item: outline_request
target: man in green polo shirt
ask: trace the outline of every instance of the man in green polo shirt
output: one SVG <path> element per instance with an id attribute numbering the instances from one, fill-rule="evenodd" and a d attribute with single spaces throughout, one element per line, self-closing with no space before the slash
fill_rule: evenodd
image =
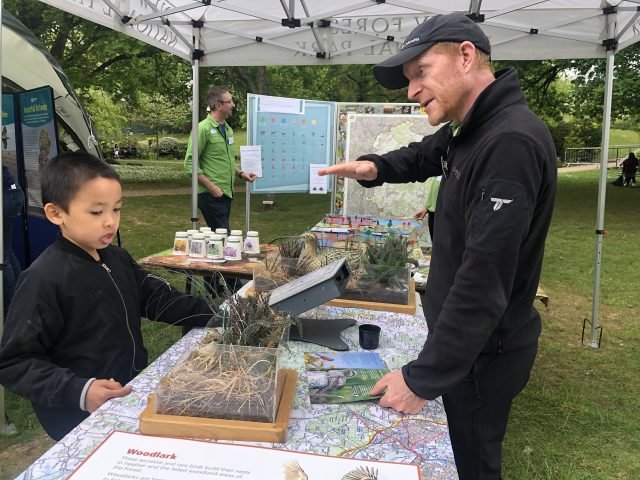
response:
<path id="1" fill-rule="evenodd" d="M 229 230 L 229 223 L 231 203 L 233 198 L 234 184 L 236 176 L 250 182 L 255 180 L 257 174 L 250 172 L 242 172 L 235 159 L 236 148 L 234 144 L 233 129 L 225 122 L 232 114 L 235 105 L 228 88 L 224 86 L 216 86 L 211 89 L 206 97 L 210 113 L 198 126 L 198 181 L 199 185 L 198 206 L 208 226 L 213 229 L 218 228 L 225 228 Z M 192 161 L 192 141 L 190 137 L 184 164 L 186 171 L 191 175 L 193 170 Z"/>

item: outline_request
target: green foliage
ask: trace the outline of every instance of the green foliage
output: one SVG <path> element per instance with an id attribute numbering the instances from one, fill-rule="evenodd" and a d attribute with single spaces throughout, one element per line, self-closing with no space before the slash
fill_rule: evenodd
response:
<path id="1" fill-rule="evenodd" d="M 640 92 L 638 88 L 638 67 L 640 63 L 640 43 L 636 43 L 617 52 L 615 57 L 613 90 L 612 97 L 612 119 L 625 118 L 625 116 L 637 116 L 640 109 Z M 601 118 L 604 95 L 604 84 L 606 72 L 606 59 L 601 59 L 572 60 L 571 65 L 576 76 L 572 81 L 574 90 L 572 98 L 573 111 L 593 118 Z"/>
<path id="2" fill-rule="evenodd" d="M 555 145 L 556 153 L 558 158 L 564 158 L 566 138 L 571 130 L 571 125 L 567 122 L 562 121 L 555 124 L 549 124 L 548 126 Z"/>
<path id="3" fill-rule="evenodd" d="M 188 63 L 166 52 L 121 33 L 69 14 L 36 0 L 4 0 L 4 7 L 12 13 L 21 21 L 38 37 L 60 64 L 75 88 L 99 88 L 118 100 L 123 97 L 129 105 L 136 105 L 138 96 L 142 93 L 152 94 L 159 91 L 178 102 L 188 103 L 191 91 L 186 87 L 191 77 L 191 67 Z"/>
<path id="4" fill-rule="evenodd" d="M 408 240 L 404 237 L 400 235 L 390 235 L 385 238 L 384 242 L 368 244 L 364 255 L 366 264 L 371 266 L 366 268 L 366 272 L 373 275 L 372 281 L 382 284 L 388 284 L 392 279 L 397 278 L 399 273 L 403 271 L 410 260 L 408 256 Z"/>
<path id="5" fill-rule="evenodd" d="M 513 61 L 509 62 L 499 61 L 493 62 L 496 70 L 512 66 L 516 69 L 529 106 L 535 113 L 548 122 L 558 122 L 566 115 L 570 101 L 570 86 L 563 76 L 563 72 L 570 66 L 569 61 L 559 60 L 547 60 L 543 61 Z"/>
<path id="6" fill-rule="evenodd" d="M 181 164 L 170 164 L 166 165 L 146 163 L 142 164 L 138 161 L 136 165 L 123 163 L 114 166 L 124 183 L 151 183 L 155 184 L 159 183 L 176 182 L 180 182 L 186 185 L 190 177 L 184 170 Z"/>
<path id="7" fill-rule="evenodd" d="M 78 89 L 77 92 L 90 116 L 94 126 L 96 137 L 104 141 L 109 152 L 114 143 L 120 142 L 123 137 L 122 133 L 123 129 L 127 123 L 126 111 L 120 102 L 114 102 L 111 96 L 105 91 L 98 88 L 89 87 L 85 89 Z"/>
<path id="8" fill-rule="evenodd" d="M 173 137 L 163 137 L 159 139 L 158 146 L 158 153 L 162 156 L 173 155 L 171 156 L 178 157 L 179 143 L 177 139 Z"/>
<path id="9" fill-rule="evenodd" d="M 580 119 L 576 119 L 572 122 L 570 131 L 565 138 L 565 147 L 596 147 L 601 145 L 602 135 L 601 123 L 587 118 L 582 118 Z"/>

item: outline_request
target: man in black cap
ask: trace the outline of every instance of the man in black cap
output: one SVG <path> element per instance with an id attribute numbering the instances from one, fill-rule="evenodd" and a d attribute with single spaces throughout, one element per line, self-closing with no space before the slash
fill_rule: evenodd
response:
<path id="1" fill-rule="evenodd" d="M 541 271 L 545 240 L 552 214 L 556 185 L 556 153 L 548 128 L 528 109 L 515 69 L 494 73 L 490 63 L 491 44 L 482 30 L 464 14 L 434 15 L 411 32 L 397 54 L 373 68 L 377 81 L 388 88 L 408 87 L 408 99 L 417 100 L 427 111 L 431 125 L 448 122 L 434 134 L 398 150 L 382 155 L 367 154 L 356 161 L 323 169 L 319 174 L 334 174 L 357 179 L 363 186 L 373 187 L 388 183 L 422 182 L 433 176 L 443 175 L 437 203 L 432 257 L 426 292 L 425 314 L 430 333 L 418 358 L 381 379 L 371 393 L 385 392 L 379 403 L 403 413 L 418 413 L 428 400 L 443 396 L 457 468 L 461 479 L 498 479 L 501 475 L 501 449 L 512 401 L 527 383 L 536 354 L 542 319 L 532 305 Z"/>

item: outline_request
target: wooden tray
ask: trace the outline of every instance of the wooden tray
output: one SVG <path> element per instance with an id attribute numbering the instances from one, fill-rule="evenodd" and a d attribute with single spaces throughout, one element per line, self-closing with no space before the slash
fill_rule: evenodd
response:
<path id="1" fill-rule="evenodd" d="M 155 406 L 155 394 L 149 394 L 147 406 L 139 416 L 139 429 L 143 434 L 177 437 L 200 438 L 206 438 L 218 440 L 234 440 L 279 443 L 283 443 L 287 440 L 289 418 L 293 405 L 296 383 L 298 376 L 296 370 L 282 369 L 280 373 L 283 380 L 279 382 L 277 394 L 279 401 L 275 422 L 271 423 L 192 417 L 157 414 Z"/>
<path id="2" fill-rule="evenodd" d="M 416 311 L 415 282 L 413 278 L 411 278 L 409 286 L 409 295 L 408 304 L 402 304 L 386 303 L 358 300 L 337 298 L 328 302 L 326 305 L 345 308 L 353 308 L 400 313 L 415 315 Z"/>

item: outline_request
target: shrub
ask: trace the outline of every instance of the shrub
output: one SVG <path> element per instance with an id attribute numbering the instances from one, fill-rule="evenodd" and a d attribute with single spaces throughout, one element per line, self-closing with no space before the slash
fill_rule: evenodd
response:
<path id="1" fill-rule="evenodd" d="M 187 173 L 183 170 L 181 166 L 147 165 L 138 165 L 122 164 L 114 167 L 124 183 L 153 183 L 174 182 L 183 180 L 189 177 Z"/>
<path id="2" fill-rule="evenodd" d="M 177 157 L 179 153 L 179 142 L 176 138 L 172 137 L 160 137 L 158 144 L 158 152 L 160 156 L 173 156 Z"/>

